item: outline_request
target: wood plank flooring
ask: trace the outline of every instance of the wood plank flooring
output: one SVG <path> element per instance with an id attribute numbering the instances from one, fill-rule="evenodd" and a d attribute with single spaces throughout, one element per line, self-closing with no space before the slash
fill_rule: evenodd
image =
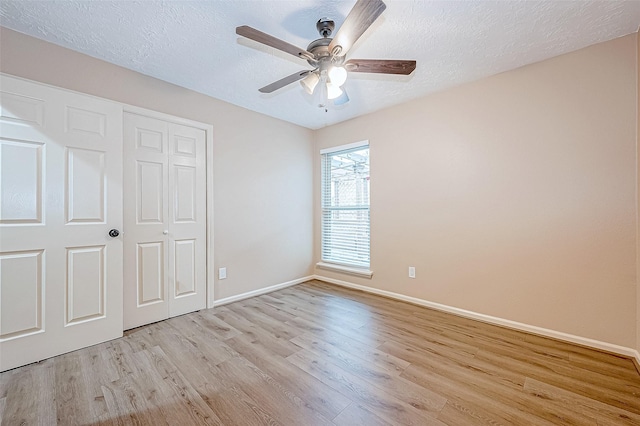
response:
<path id="1" fill-rule="evenodd" d="M 122 338 L 0 374 L 0 416 L 3 425 L 356 425 L 640 425 L 640 379 L 632 360 L 545 338 L 495 326 L 313 280 L 303 284 L 210 310 L 205 310 L 128 331 Z"/>

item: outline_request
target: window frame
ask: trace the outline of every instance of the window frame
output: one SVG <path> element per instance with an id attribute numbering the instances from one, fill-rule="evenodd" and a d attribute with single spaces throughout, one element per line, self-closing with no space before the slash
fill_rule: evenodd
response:
<path id="1" fill-rule="evenodd" d="M 369 150 L 368 164 L 370 168 L 370 160 L 371 148 L 368 140 L 363 141 L 326 148 L 320 150 L 320 247 L 320 261 L 316 265 L 318 268 L 346 273 L 367 278 L 371 278 L 372 274 L 371 267 L 371 253 L 370 236 L 371 232 L 370 215 L 371 211 L 370 194 L 370 189 L 369 187 L 366 209 L 364 205 L 355 206 L 351 208 L 343 206 L 337 207 L 326 206 L 326 199 L 327 193 L 330 193 L 330 188 L 326 188 L 326 177 L 325 162 L 328 155 L 335 154 L 347 151 L 354 151 L 365 148 Z M 335 211 L 363 211 L 367 211 L 368 223 L 368 250 L 369 264 L 365 265 L 328 259 L 324 259 L 325 249 L 325 213 Z"/>

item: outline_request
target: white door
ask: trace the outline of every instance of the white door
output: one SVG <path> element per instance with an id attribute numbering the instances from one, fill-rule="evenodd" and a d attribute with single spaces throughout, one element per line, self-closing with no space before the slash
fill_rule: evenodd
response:
<path id="1" fill-rule="evenodd" d="M 110 229 L 122 229 L 122 108 L 119 104 L 6 76 L 0 76 L 0 372 L 5 370 L 122 336 L 122 238 L 109 236 Z"/>
<path id="2" fill-rule="evenodd" d="M 124 296 L 124 328 L 128 329 L 200 309 L 206 307 L 206 134 L 204 130 L 130 113 L 124 113 L 124 150 L 125 208 L 124 267 L 125 273 Z"/>

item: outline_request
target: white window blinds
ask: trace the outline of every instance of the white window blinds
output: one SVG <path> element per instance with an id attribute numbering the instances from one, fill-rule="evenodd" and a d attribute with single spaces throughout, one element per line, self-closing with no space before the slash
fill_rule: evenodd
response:
<path id="1" fill-rule="evenodd" d="M 363 142 L 321 151 L 322 159 L 322 232 L 321 255 L 323 261 L 362 268 L 368 268 L 370 264 L 370 210 L 369 193 L 370 186 L 369 149 L 368 142 Z"/>

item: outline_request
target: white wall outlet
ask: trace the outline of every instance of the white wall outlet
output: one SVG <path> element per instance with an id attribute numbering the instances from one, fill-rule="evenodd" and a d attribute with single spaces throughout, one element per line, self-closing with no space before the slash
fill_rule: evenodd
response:
<path id="1" fill-rule="evenodd" d="M 409 278 L 415 278 L 416 276 L 415 267 L 411 266 L 408 268 L 408 272 Z"/>
<path id="2" fill-rule="evenodd" d="M 223 267 L 219 268 L 219 278 L 220 280 L 228 278 L 227 277 L 227 272 L 226 267 Z"/>

